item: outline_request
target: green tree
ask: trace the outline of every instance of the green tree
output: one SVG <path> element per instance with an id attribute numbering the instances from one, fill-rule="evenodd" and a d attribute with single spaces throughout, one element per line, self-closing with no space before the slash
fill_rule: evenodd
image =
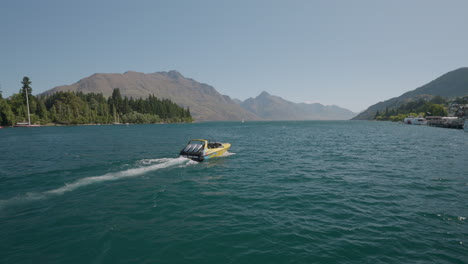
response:
<path id="1" fill-rule="evenodd" d="M 40 122 L 44 124 L 48 122 L 49 122 L 49 113 L 44 103 L 44 101 L 40 100 L 39 99 L 38 106 L 36 112 L 36 113 L 39 117 L 42 122 Z"/>
<path id="2" fill-rule="evenodd" d="M 436 104 L 446 104 L 447 102 L 447 100 L 441 96 L 437 96 L 433 97 L 430 101 L 431 103 Z"/>
<path id="3" fill-rule="evenodd" d="M 15 124 L 15 115 L 12 110 L 6 99 L 0 98 L 0 125 L 5 126 L 11 126 Z"/>
<path id="4" fill-rule="evenodd" d="M 185 109 L 168 99 L 160 99 L 152 95 L 145 99 L 137 99 L 122 97 L 118 88 L 114 89 L 112 97 L 106 98 L 101 94 L 93 93 L 85 94 L 81 92 L 58 92 L 51 95 L 38 97 L 31 95 L 30 82 L 29 78 L 25 77 L 24 82 L 24 88 L 20 89 L 20 93 L 12 95 L 9 99 L 2 99 L 1 118 L 1 122 L 14 124 L 15 120 L 24 122 L 27 117 L 27 110 L 24 98 L 29 98 L 31 113 L 31 121 L 45 123 L 51 122 L 70 125 L 71 124 L 105 123 L 108 124 L 114 122 L 114 112 L 121 122 L 136 123 L 184 122 L 191 122 L 192 119 L 189 108 Z M 27 93 L 31 96 L 26 97 Z"/>
<path id="5" fill-rule="evenodd" d="M 30 86 L 32 82 L 30 81 L 29 77 L 24 76 L 22 82 L 20 82 L 24 85 L 23 86 L 20 93 L 25 94 L 25 90 L 27 90 L 28 97 L 30 95 L 32 95 L 32 90 L 31 86 Z"/>
<path id="6" fill-rule="evenodd" d="M 444 107 L 443 105 L 436 104 L 433 104 L 429 105 L 426 112 L 432 113 L 430 114 L 433 116 L 446 116 L 448 115 L 447 111 Z"/>
<path id="7" fill-rule="evenodd" d="M 378 116 L 380 116 L 380 113 L 377 109 L 376 115 L 375 113 L 374 119 L 377 119 Z"/>

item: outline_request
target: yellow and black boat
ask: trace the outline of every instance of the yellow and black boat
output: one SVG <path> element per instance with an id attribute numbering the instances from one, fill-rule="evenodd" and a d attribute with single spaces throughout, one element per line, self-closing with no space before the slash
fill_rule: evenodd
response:
<path id="1" fill-rule="evenodd" d="M 213 142 L 208 140 L 202 139 L 191 139 L 188 143 L 181 151 L 180 156 L 194 160 L 200 162 L 204 160 L 213 158 L 221 156 L 225 154 L 232 145 L 229 143 L 225 143 Z"/>

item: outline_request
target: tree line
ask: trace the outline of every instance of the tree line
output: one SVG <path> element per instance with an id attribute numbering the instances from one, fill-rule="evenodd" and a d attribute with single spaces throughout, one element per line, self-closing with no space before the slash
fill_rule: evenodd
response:
<path id="1" fill-rule="evenodd" d="M 399 106 L 395 108 L 390 109 L 387 107 L 384 112 L 377 111 L 375 115 L 374 120 L 383 121 L 403 121 L 405 117 L 412 116 L 420 116 L 424 117 L 429 116 L 448 116 L 447 108 L 449 103 L 455 103 L 453 102 L 463 101 L 463 98 L 457 98 L 453 101 L 449 101 L 441 96 L 435 96 L 429 101 L 422 99 L 417 100 L 408 102 Z"/>
<path id="2" fill-rule="evenodd" d="M 23 86 L 18 93 L 8 98 L 3 98 L 0 91 L 0 125 L 5 126 L 12 126 L 19 122 L 27 122 L 28 118 L 27 99 L 29 104 L 31 124 L 59 124 L 63 125 L 96 124 L 129 123 L 135 124 L 152 123 L 160 123 L 191 122 L 193 121 L 189 108 L 183 108 L 168 99 L 160 99 L 152 95 L 145 99 L 141 98 L 137 99 L 122 96 L 119 88 L 115 88 L 111 96 L 107 98 L 101 93 L 63 92 L 58 92 L 51 95 L 36 96 L 32 95 L 31 81 L 28 77 L 24 77 L 22 82 Z"/>

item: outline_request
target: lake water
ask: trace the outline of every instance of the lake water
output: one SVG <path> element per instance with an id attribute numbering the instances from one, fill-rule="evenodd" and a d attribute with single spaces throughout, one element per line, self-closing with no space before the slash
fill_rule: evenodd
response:
<path id="1" fill-rule="evenodd" d="M 0 130 L 0 263 L 302 263 L 468 263 L 468 133 L 463 131 L 383 122 L 336 121 L 311 121 L 307 122 L 222 122 L 185 124 L 20 128 Z M 233 144 L 228 156 L 199 163 L 176 157 L 190 138 L 212 138 Z"/>

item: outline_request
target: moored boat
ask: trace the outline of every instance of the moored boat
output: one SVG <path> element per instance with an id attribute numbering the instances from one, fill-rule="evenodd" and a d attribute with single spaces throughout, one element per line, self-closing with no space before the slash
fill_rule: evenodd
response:
<path id="1" fill-rule="evenodd" d="M 204 160 L 213 158 L 221 156 L 225 154 L 232 145 L 229 143 L 225 143 L 213 142 L 203 139 L 191 139 L 188 143 L 180 152 L 180 156 L 194 160 L 200 162 Z"/>
<path id="2" fill-rule="evenodd" d="M 403 122 L 406 124 L 415 125 L 425 125 L 427 124 L 427 120 L 425 118 L 419 117 L 410 117 L 412 116 L 405 118 Z"/>
<path id="3" fill-rule="evenodd" d="M 40 127 L 40 125 L 33 124 L 27 123 L 18 123 L 13 126 L 14 127 Z"/>
<path id="4" fill-rule="evenodd" d="M 465 119 L 464 126 L 464 131 L 467 132 L 468 132 L 468 119 Z"/>

